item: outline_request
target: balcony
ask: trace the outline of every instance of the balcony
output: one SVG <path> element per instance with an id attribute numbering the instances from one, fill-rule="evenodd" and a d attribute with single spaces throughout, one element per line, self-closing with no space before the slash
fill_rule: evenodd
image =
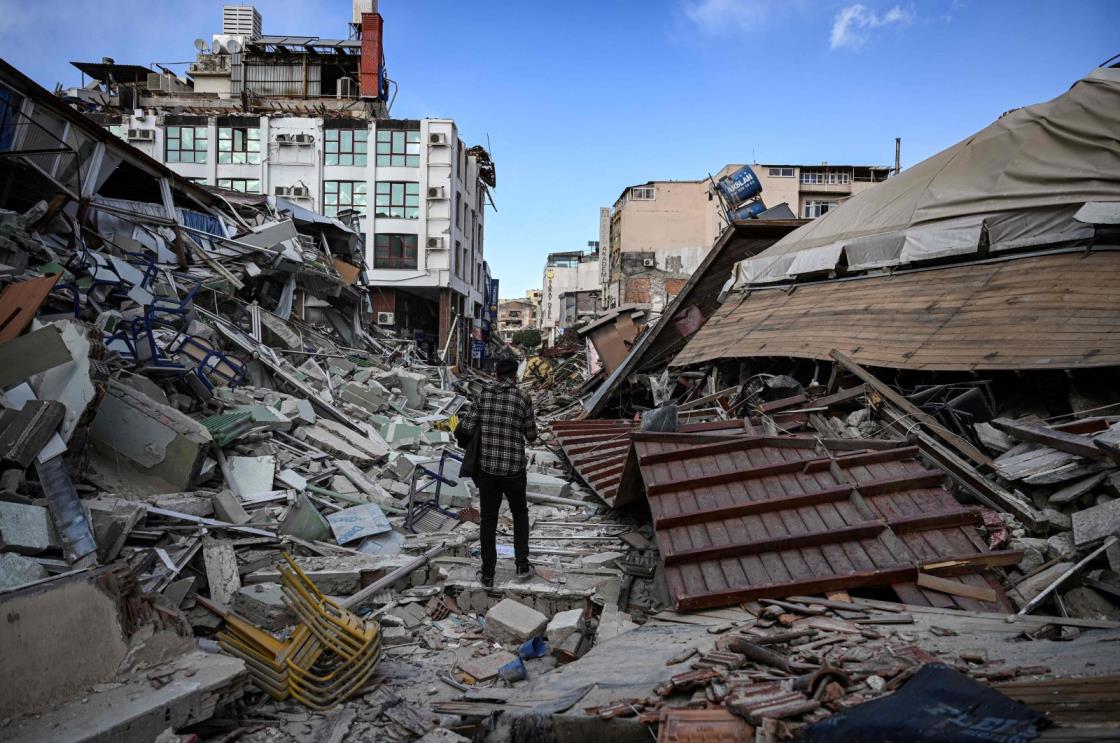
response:
<path id="1" fill-rule="evenodd" d="M 800 182 L 800 189 L 801 193 L 840 194 L 848 195 L 852 193 L 852 186 L 851 182 L 843 183 L 810 183 Z"/>

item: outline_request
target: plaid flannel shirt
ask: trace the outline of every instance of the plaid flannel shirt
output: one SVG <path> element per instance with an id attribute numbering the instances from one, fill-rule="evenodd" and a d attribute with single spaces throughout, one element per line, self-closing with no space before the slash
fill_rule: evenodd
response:
<path id="1" fill-rule="evenodd" d="M 497 385 L 484 389 L 478 399 L 461 418 L 459 425 L 466 435 L 481 435 L 480 446 L 481 469 L 488 474 L 506 476 L 517 474 L 526 469 L 527 462 L 525 444 L 536 439 L 537 433 L 534 411 L 528 394 L 507 381 L 499 381 Z"/>

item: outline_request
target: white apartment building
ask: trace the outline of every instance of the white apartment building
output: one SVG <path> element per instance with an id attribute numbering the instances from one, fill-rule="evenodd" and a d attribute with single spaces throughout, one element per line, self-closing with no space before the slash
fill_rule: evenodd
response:
<path id="1" fill-rule="evenodd" d="M 579 251 L 552 253 L 547 259 L 542 278 L 542 286 L 538 319 L 538 328 L 545 343 L 552 345 L 567 328 L 563 326 L 564 312 L 563 296 L 570 293 L 593 291 L 598 292 L 600 285 L 599 262 L 599 254 Z"/>
<path id="2" fill-rule="evenodd" d="M 261 17 L 252 6 L 225 6 L 222 34 L 214 34 L 210 45 L 197 41 L 198 54 L 185 79 L 133 65 L 75 63 L 95 84 L 67 92 L 101 109 L 90 115 L 146 154 L 188 178 L 216 188 L 275 197 L 358 226 L 365 239 L 365 267 L 372 305 L 379 323 L 417 334 L 431 334 L 430 346 L 443 348 L 453 332 L 452 351 L 466 352 L 481 326 L 487 272 L 483 252 L 485 208 L 494 179 L 493 163 L 483 148 L 466 146 L 453 119 L 395 119 L 386 117 L 385 97 L 388 87 L 381 50 L 380 17 L 370 0 L 355 0 L 351 40 L 327 40 L 314 37 L 275 37 L 260 35 Z"/>

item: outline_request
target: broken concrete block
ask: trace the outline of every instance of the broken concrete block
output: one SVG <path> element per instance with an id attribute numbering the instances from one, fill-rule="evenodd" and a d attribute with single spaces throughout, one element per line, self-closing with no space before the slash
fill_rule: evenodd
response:
<path id="1" fill-rule="evenodd" d="M 1111 621 L 1120 621 L 1120 610 L 1100 593 L 1090 587 L 1078 587 L 1062 594 L 1063 603 L 1069 616 L 1078 618 Z"/>
<path id="2" fill-rule="evenodd" d="M 307 480 L 303 476 L 291 469 L 285 469 L 278 472 L 275 477 L 275 481 L 285 487 L 300 491 L 306 490 L 307 484 Z"/>
<path id="3" fill-rule="evenodd" d="M 421 441 L 426 444 L 434 446 L 450 444 L 452 440 L 451 434 L 445 431 L 431 430 L 433 431 L 426 431 L 421 434 Z"/>
<path id="4" fill-rule="evenodd" d="M 408 407 L 414 410 L 421 410 L 425 407 L 427 398 L 426 393 L 428 381 L 426 376 L 401 369 L 394 370 L 401 392 L 406 396 Z"/>
<path id="5" fill-rule="evenodd" d="M 37 398 L 43 400 L 55 400 L 66 406 L 66 412 L 59 433 L 67 442 L 96 393 L 90 374 L 90 342 L 87 337 L 88 330 L 86 325 L 77 321 L 64 320 L 49 324 L 62 328 L 62 341 L 70 351 L 71 360 L 32 377 L 30 383 Z"/>
<path id="6" fill-rule="evenodd" d="M 376 431 L 370 430 L 364 433 L 360 433 L 352 428 L 332 420 L 324 419 L 319 422 L 318 426 L 327 430 L 343 439 L 353 446 L 367 453 L 373 461 L 380 461 L 388 455 L 390 450 L 387 444 Z"/>
<path id="7" fill-rule="evenodd" d="M 279 529 L 280 534 L 289 534 L 308 541 L 316 541 L 325 539 L 331 534 L 330 526 L 327 521 L 304 494 L 300 494 L 297 498 L 296 504 L 291 507 Z"/>
<path id="8" fill-rule="evenodd" d="M 224 606 L 229 606 L 241 585 L 236 556 L 232 541 L 204 537 L 203 542 L 203 553 L 208 585 L 211 599 Z"/>
<path id="9" fill-rule="evenodd" d="M 29 333 L 13 338 L 0 345 L 0 388 L 8 387 L 25 381 L 37 374 L 46 372 L 58 366 L 72 361 L 70 351 L 62 338 L 60 329 L 53 325 L 47 325 Z"/>
<path id="10" fill-rule="evenodd" d="M 566 480 L 556 477 L 540 473 L 532 472 L 527 473 L 527 491 L 533 493 L 561 497 L 567 496 L 570 490 L 570 483 Z"/>
<path id="11" fill-rule="evenodd" d="M 545 615 L 515 600 L 507 598 L 494 605 L 486 614 L 484 634 L 494 641 L 506 644 L 518 644 L 533 637 L 540 636 L 546 627 L 548 620 Z"/>
<path id="12" fill-rule="evenodd" d="M 297 429 L 296 436 L 313 446 L 335 457 L 352 460 L 358 467 L 367 467 L 374 463 L 374 457 L 368 452 L 356 447 L 343 438 L 317 424 L 313 426 L 305 426 Z"/>
<path id="13" fill-rule="evenodd" d="M 614 551 L 608 551 L 584 556 L 580 558 L 580 562 L 584 567 L 595 568 L 606 568 L 617 567 L 617 563 L 618 559 L 622 558 L 624 554 Z"/>
<path id="14" fill-rule="evenodd" d="M 1104 480 L 1108 473 L 1101 472 L 1082 479 L 1051 494 L 1048 500 L 1049 505 L 1063 507 L 1075 502 L 1086 496 Z"/>
<path id="15" fill-rule="evenodd" d="M 233 492 L 242 497 L 248 497 L 271 490 L 275 477 L 275 459 L 271 456 L 232 456 L 227 459 L 227 467 L 229 475 L 229 485 Z"/>
<path id="16" fill-rule="evenodd" d="M 238 525 L 248 523 L 251 517 L 246 511 L 238 498 L 232 491 L 225 490 L 212 496 L 212 502 L 216 518 L 219 520 Z"/>
<path id="17" fill-rule="evenodd" d="M 1071 517 L 1063 512 L 1053 508 L 1047 507 L 1042 510 L 1043 520 L 1050 525 L 1051 529 L 1058 532 L 1065 531 L 1069 531 L 1072 527 Z"/>
<path id="18" fill-rule="evenodd" d="M 1066 571 L 1073 566 L 1073 562 L 1059 562 L 1022 581 L 1008 594 L 1018 602 L 1020 606 L 1026 604 Z"/>
<path id="19" fill-rule="evenodd" d="M 89 478 L 106 490 L 144 496 L 154 493 L 179 492 L 188 490 L 199 473 L 212 439 L 206 428 L 178 410 L 161 404 L 132 388 L 110 379 L 107 393 L 102 400 L 89 431 L 95 455 L 91 457 Z"/>
<path id="20" fill-rule="evenodd" d="M 288 418 L 300 424 L 307 425 L 312 425 L 316 423 L 317 417 L 313 405 L 309 400 L 302 398 L 285 397 L 281 403 L 280 412 Z"/>
<path id="21" fill-rule="evenodd" d="M 37 554 L 49 549 L 57 544 L 50 515 L 47 509 L 39 506 L 13 503 L 0 501 L 0 540 L 6 549 L 24 554 Z"/>
<path id="22" fill-rule="evenodd" d="M 348 478 L 342 475 L 333 475 L 328 488 L 337 493 L 344 495 L 357 495 L 361 493 L 358 487 Z"/>
<path id="23" fill-rule="evenodd" d="M 1073 558 L 1076 553 L 1076 549 L 1074 545 L 1073 536 L 1071 532 L 1063 532 L 1054 535 L 1047 539 L 1047 554 L 1049 558 L 1065 560 Z"/>
<path id="24" fill-rule="evenodd" d="M 111 563 L 117 556 L 123 547 L 131 531 L 146 516 L 146 510 L 143 504 L 131 502 L 120 502 L 115 504 L 87 501 L 99 562 L 103 564 Z"/>
<path id="25" fill-rule="evenodd" d="M 12 463 L 23 469 L 28 468 L 54 435 L 62 421 L 66 410 L 62 404 L 54 401 L 31 400 L 19 409 L 7 409 L 0 413 L 0 461 Z"/>
<path id="26" fill-rule="evenodd" d="M 975 423 L 974 428 L 981 443 L 991 451 L 1001 454 L 1011 449 L 1014 443 L 1010 436 L 996 428 L 989 423 Z"/>
<path id="27" fill-rule="evenodd" d="M 386 442 L 396 448 L 413 447 L 419 443 L 422 432 L 419 426 L 401 422 L 391 421 L 384 428 L 382 432 L 383 437 Z"/>
<path id="28" fill-rule="evenodd" d="M 546 627 L 545 633 L 550 647 L 558 647 L 570 636 L 584 630 L 583 609 L 573 609 L 555 614 Z"/>
<path id="29" fill-rule="evenodd" d="M 1077 548 L 1090 545 L 1112 535 L 1120 535 L 1120 500 L 1115 500 L 1077 512 L 1072 515 L 1073 538 Z"/>
<path id="30" fill-rule="evenodd" d="M 374 380 L 366 384 L 349 383 L 342 386 L 339 392 L 339 396 L 341 400 L 357 405 L 371 413 L 379 413 L 390 397 L 389 390 Z"/>
<path id="31" fill-rule="evenodd" d="M 14 553 L 1 553 L 0 558 L 0 589 L 9 589 L 47 578 L 49 574 L 45 568 L 33 559 Z"/>
<path id="32" fill-rule="evenodd" d="M 1045 539 L 1022 538 L 1011 541 L 1010 549 L 1022 550 L 1023 555 L 1016 567 L 1024 574 L 1028 573 L 1040 566 L 1046 561 L 1046 555 L 1049 545 Z"/>
<path id="33" fill-rule="evenodd" d="M 244 586 L 235 593 L 231 606 L 232 610 L 257 626 L 272 632 L 277 632 L 298 622 L 296 615 L 286 604 L 281 586 L 276 583 L 258 583 Z"/>

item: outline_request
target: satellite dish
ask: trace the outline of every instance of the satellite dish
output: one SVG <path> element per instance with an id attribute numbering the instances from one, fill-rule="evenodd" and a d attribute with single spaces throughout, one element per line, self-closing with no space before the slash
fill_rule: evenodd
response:
<path id="1" fill-rule="evenodd" d="M 194 40 L 194 45 L 196 49 L 201 52 L 206 50 L 207 46 L 206 42 L 203 38 L 198 38 Z"/>
<path id="2" fill-rule="evenodd" d="M 232 54 L 236 54 L 241 52 L 242 48 L 241 43 L 234 39 L 230 39 L 230 40 L 226 42 L 226 49 Z"/>

